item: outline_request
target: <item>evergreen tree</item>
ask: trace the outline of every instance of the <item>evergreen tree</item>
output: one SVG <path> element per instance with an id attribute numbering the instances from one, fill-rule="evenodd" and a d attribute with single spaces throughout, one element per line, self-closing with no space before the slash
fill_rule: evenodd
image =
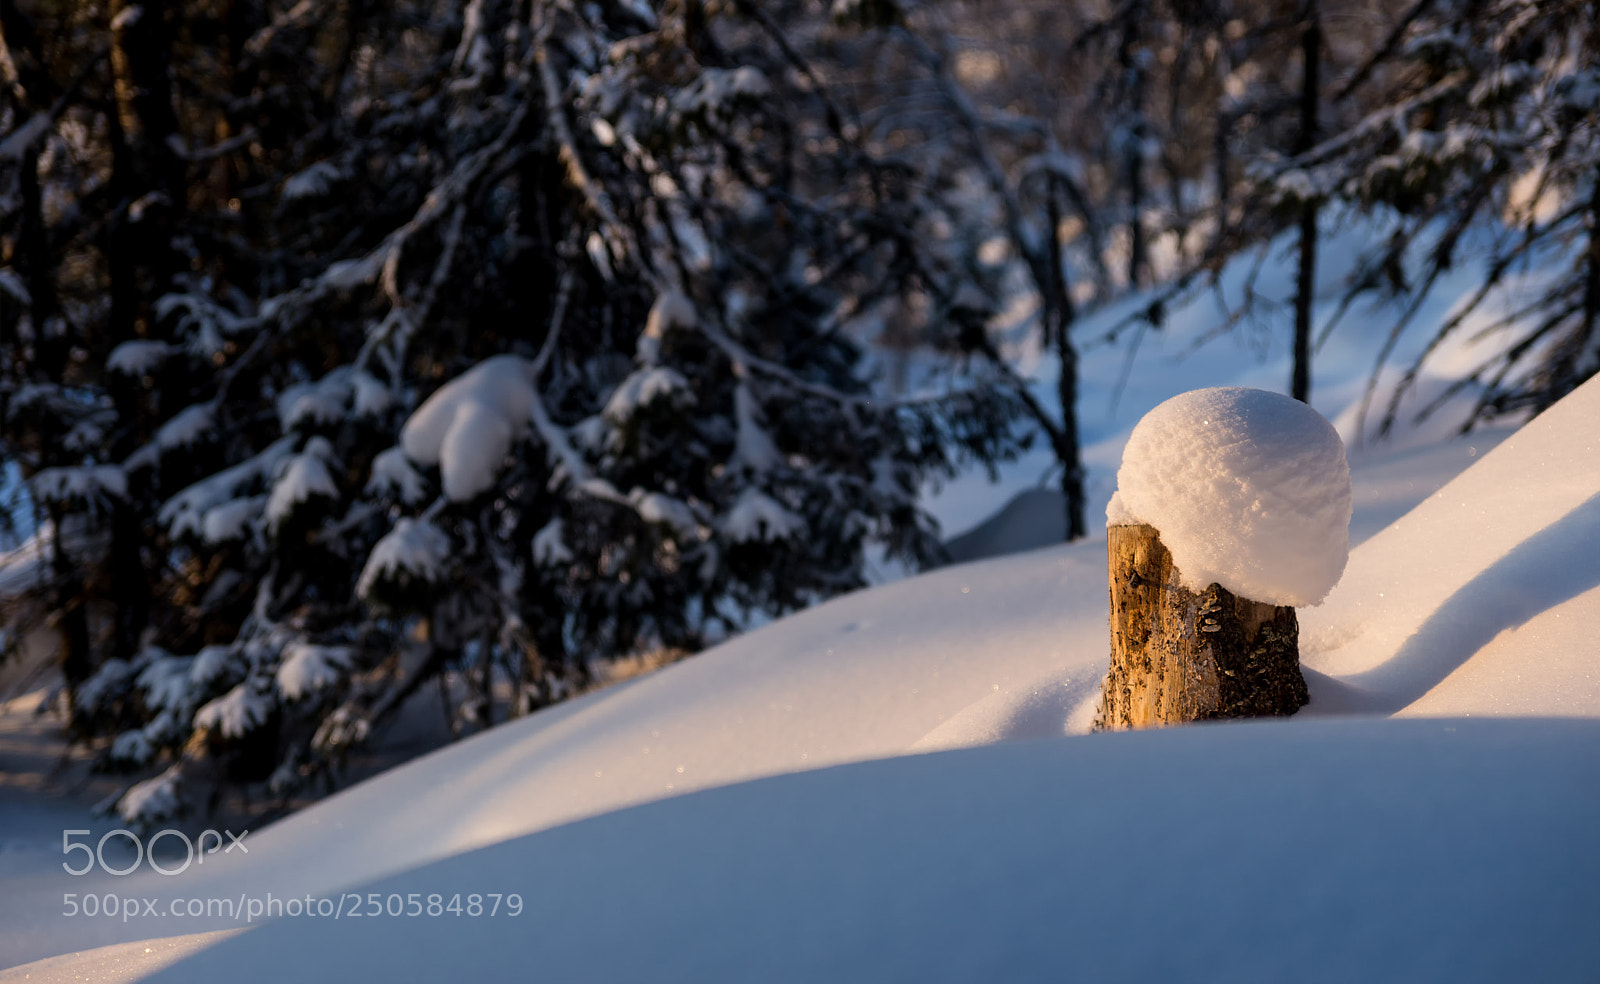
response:
<path id="1" fill-rule="evenodd" d="M 96 176 L 5 153 L 8 180 L 100 209 L 100 224 L 48 229 L 44 278 L 61 290 L 104 292 L 110 305 L 85 300 L 48 332 L 22 307 L 5 307 L 5 457 L 22 465 L 58 567 L 38 590 L 82 622 L 67 676 L 72 726 L 111 765 L 149 774 L 115 805 L 129 824 L 162 823 L 243 782 L 286 795 L 332 779 L 339 762 L 424 683 L 448 673 L 467 685 L 452 698 L 459 730 L 491 724 L 497 683 L 512 687 L 511 713 L 523 713 L 585 687 L 594 661 L 654 648 L 691 651 L 760 613 L 775 615 L 862 585 L 869 549 L 919 565 L 939 558 L 937 531 L 917 503 L 924 482 L 969 460 L 993 463 L 1019 450 L 1017 390 L 982 364 L 892 401 L 875 394 L 871 361 L 847 321 L 883 299 L 923 305 L 953 341 L 997 291 L 962 231 L 974 226 L 956 171 L 869 139 L 822 81 L 820 29 L 803 8 L 677 1 L 583 6 L 474 0 L 447 24 L 423 4 L 121 8 L 79 25 L 76 40 L 112 52 L 43 128 L 13 109 L 11 137 L 81 155 Z M 16 298 L 36 274 L 17 235 L 3 282 Z"/>

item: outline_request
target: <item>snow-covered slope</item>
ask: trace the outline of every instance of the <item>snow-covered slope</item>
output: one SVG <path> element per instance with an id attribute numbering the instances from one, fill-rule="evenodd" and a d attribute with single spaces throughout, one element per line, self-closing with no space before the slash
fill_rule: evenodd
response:
<path id="1" fill-rule="evenodd" d="M 712 790 L 504 842 L 371 885 L 380 897 L 459 893 L 518 893 L 522 911 L 438 916 L 280 920 L 198 952 L 150 978 L 162 982 L 325 980 L 794 981 L 1319 981 L 1582 982 L 1600 965 L 1600 786 L 1600 721 L 1273 723 L 1014 744 L 861 764 Z"/>
<path id="2" fill-rule="evenodd" d="M 1596 911 L 1580 882 L 1599 883 L 1590 851 L 1559 818 L 1594 816 L 1592 794 L 1547 770 L 1593 770 L 1596 734 L 1591 725 L 1323 725 L 1301 718 L 1331 714 L 1437 713 L 1600 716 L 1595 648 L 1600 592 L 1600 380 L 1593 381 L 1514 435 L 1402 519 L 1352 552 L 1345 578 L 1322 607 L 1301 612 L 1313 702 L 1302 716 L 1282 723 L 1081 739 L 953 757 L 940 756 L 782 780 L 771 795 L 726 791 L 682 801 L 682 793 L 917 751 L 1066 735 L 1086 726 L 1106 658 L 1103 541 L 1094 541 L 957 567 L 852 595 L 756 631 L 656 674 L 516 722 L 389 772 L 252 836 L 250 857 L 182 876 L 185 896 L 318 896 L 443 860 L 433 876 L 471 891 L 469 875 L 520 877 L 534 914 L 560 908 L 563 877 L 624 891 L 630 839 L 643 826 L 679 831 L 723 810 L 792 837 L 787 855 L 753 829 L 740 844 L 769 847 L 775 899 L 830 847 L 826 836 L 806 841 L 803 830 L 843 830 L 851 816 L 880 817 L 931 852 L 942 843 L 954 873 L 927 895 L 896 866 L 873 867 L 877 840 L 860 841 L 858 860 L 883 891 L 933 899 L 987 885 L 982 868 L 1003 845 L 1012 865 L 1037 856 L 1049 883 L 1082 902 L 1130 891 L 1093 865 L 1098 852 L 1125 859 L 1162 844 L 1155 857 L 1191 859 L 1209 875 L 1161 883 L 1176 899 L 1221 884 L 1198 908 L 1224 927 L 1257 910 L 1274 920 L 1270 878 L 1221 883 L 1189 839 L 1172 842 L 1135 807 L 1170 783 L 1212 792 L 1183 802 L 1203 832 L 1263 825 L 1239 842 L 1304 852 L 1281 884 L 1310 871 L 1304 901 L 1330 925 L 1297 933 L 1354 932 L 1358 954 L 1420 960 L 1443 945 L 1400 949 L 1366 913 L 1370 901 L 1356 880 L 1315 886 L 1380 841 L 1384 858 L 1426 844 L 1435 829 L 1449 846 L 1374 896 L 1404 883 L 1406 912 L 1444 904 L 1467 878 L 1483 901 L 1445 910 L 1451 940 L 1484 942 L 1501 929 L 1556 962 L 1574 957 L 1533 927 Z M 748 896 L 704 900 L 666 873 L 617 917 L 678 927 L 674 906 L 717 915 Z M 490 976 L 502 954 L 520 954 L 503 924 L 460 922 L 461 929 L 389 928 L 431 947 L 455 932 Z M 58 949 L 221 926 L 222 921 L 152 920 L 144 924 L 63 925 Z M 1029 788 L 1053 790 L 1026 836 L 972 813 L 985 796 L 1027 796 Z M 290 960 L 327 930 L 304 920 L 243 937 L 218 953 L 257 953 L 257 936 Z M 937 933 L 936 905 L 882 923 L 870 892 L 855 912 L 905 948 L 918 932 Z M 1481 845 L 1529 836 L 1573 859 L 1564 870 L 1513 852 L 1485 866 Z M 1319 770 L 1387 776 L 1356 800 L 1344 801 Z M 1496 898 L 1519 899 L 1539 885 L 1548 904 L 1514 925 Z M 178 879 L 122 878 L 119 893 L 169 896 Z M 1186 786 L 1204 747 L 1220 757 L 1215 785 Z M 1086 834 L 1059 850 L 1041 832 L 1075 817 Z M 1209 810 L 1205 802 L 1250 804 L 1282 796 L 1283 811 Z M 1046 907 L 1013 926 L 1024 936 L 1063 917 Z M 784 953 L 781 923 L 756 920 L 747 927 Z M 1004 960 L 1003 938 L 967 951 L 962 959 Z M 708 961 L 727 940 L 709 931 L 697 937 Z M 856 937 L 837 936 L 837 954 L 865 953 Z M 1484 943 L 1493 969 L 1513 945 Z M 991 771 L 1016 789 L 1002 793 L 982 778 Z M 380 933 L 370 945 L 414 952 Z M 823 799 L 807 814 L 789 797 Z M 1122 823 L 1127 840 L 1095 839 Z M 1071 912 L 1097 926 L 1092 903 Z M 646 809 L 564 826 L 665 799 Z M 1546 778 L 1523 788 L 1508 775 Z M 838 907 L 818 886 L 817 904 Z M 1293 746 L 1293 761 L 1270 750 Z"/>

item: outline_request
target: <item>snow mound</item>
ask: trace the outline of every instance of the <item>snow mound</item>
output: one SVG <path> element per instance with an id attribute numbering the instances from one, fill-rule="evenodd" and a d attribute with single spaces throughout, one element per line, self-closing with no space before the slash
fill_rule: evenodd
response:
<path id="1" fill-rule="evenodd" d="M 1589 721 L 1452 721 L 1272 722 L 1005 745 L 851 765 L 716 789 L 523 837 L 360 887 L 361 898 L 452 898 L 483 907 L 462 918 L 281 918 L 195 951 L 151 981 L 418 980 L 513 979 L 537 965 L 549 979 L 568 981 L 976 981 L 1589 980 L 1600 950 L 1592 930 L 1600 914 L 1600 796 L 1590 778 L 1600 764 L 1600 723 Z"/>
<path id="2" fill-rule="evenodd" d="M 1223 387 L 1197 390 L 1169 399 L 1147 414 L 1136 426 L 1123 453 L 1116 492 L 1107 508 L 1108 525 L 1146 524 L 1155 527 L 1173 556 L 1183 586 L 1198 592 L 1215 582 L 1237 595 L 1279 605 L 1303 606 L 1319 604 L 1339 580 L 1348 560 L 1352 493 L 1344 446 L 1333 426 L 1311 407 L 1282 395 L 1248 388 Z"/>

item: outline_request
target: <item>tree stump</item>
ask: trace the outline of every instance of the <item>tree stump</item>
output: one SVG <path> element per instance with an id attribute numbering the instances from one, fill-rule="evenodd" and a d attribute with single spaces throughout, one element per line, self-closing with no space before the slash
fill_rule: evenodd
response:
<path id="1" fill-rule="evenodd" d="M 1310 699 L 1298 662 L 1298 626 L 1294 609 L 1238 597 L 1214 583 L 1198 594 L 1181 587 L 1171 553 L 1162 543 L 1157 530 L 1144 524 L 1108 527 L 1111 660 L 1094 729 L 1105 730 L 1159 726 L 1211 719 L 1291 715 Z"/>

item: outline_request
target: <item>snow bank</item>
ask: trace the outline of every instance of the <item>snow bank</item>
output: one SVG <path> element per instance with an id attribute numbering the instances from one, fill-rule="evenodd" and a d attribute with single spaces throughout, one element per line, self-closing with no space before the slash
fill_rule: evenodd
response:
<path id="1" fill-rule="evenodd" d="M 519 979 L 536 966 L 543 978 L 565 981 L 963 982 L 978 981 L 1584 981 L 1600 960 L 1600 841 L 1592 835 L 1600 820 L 1600 721 L 1366 721 L 1260 723 L 1009 745 L 846 766 L 709 791 L 525 837 L 360 887 L 361 898 L 480 896 L 478 916 L 278 919 L 189 955 L 152 982 Z"/>
<path id="2" fill-rule="evenodd" d="M 1197 593 L 1215 581 L 1234 594 L 1279 605 L 1318 605 L 1338 581 L 1347 563 L 1352 491 L 1343 443 L 1329 422 L 1309 406 L 1281 395 L 1254 389 L 1226 387 L 1197 390 L 1172 398 L 1154 409 L 1137 424 L 1123 453 L 1117 490 L 1107 509 L 1108 525 L 1145 524 L 1155 527 L 1172 554 L 1183 585 Z"/>
<path id="3" fill-rule="evenodd" d="M 1595 439 L 1595 421 L 1600 419 L 1600 379 L 1596 377 L 1541 414 L 1353 554 L 1345 577 L 1320 608 L 1302 614 L 1301 655 L 1313 701 L 1302 713 L 1334 713 L 1352 706 L 1364 712 L 1396 713 L 1414 704 L 1447 713 L 1497 713 L 1511 706 L 1532 714 L 1590 713 L 1599 704 L 1600 666 L 1592 641 L 1568 655 L 1551 648 L 1564 605 L 1600 589 L 1600 440 Z M 1437 687 L 1450 691 L 1450 697 L 1421 700 Z M 1583 636 L 1563 627 L 1564 636 Z"/>

